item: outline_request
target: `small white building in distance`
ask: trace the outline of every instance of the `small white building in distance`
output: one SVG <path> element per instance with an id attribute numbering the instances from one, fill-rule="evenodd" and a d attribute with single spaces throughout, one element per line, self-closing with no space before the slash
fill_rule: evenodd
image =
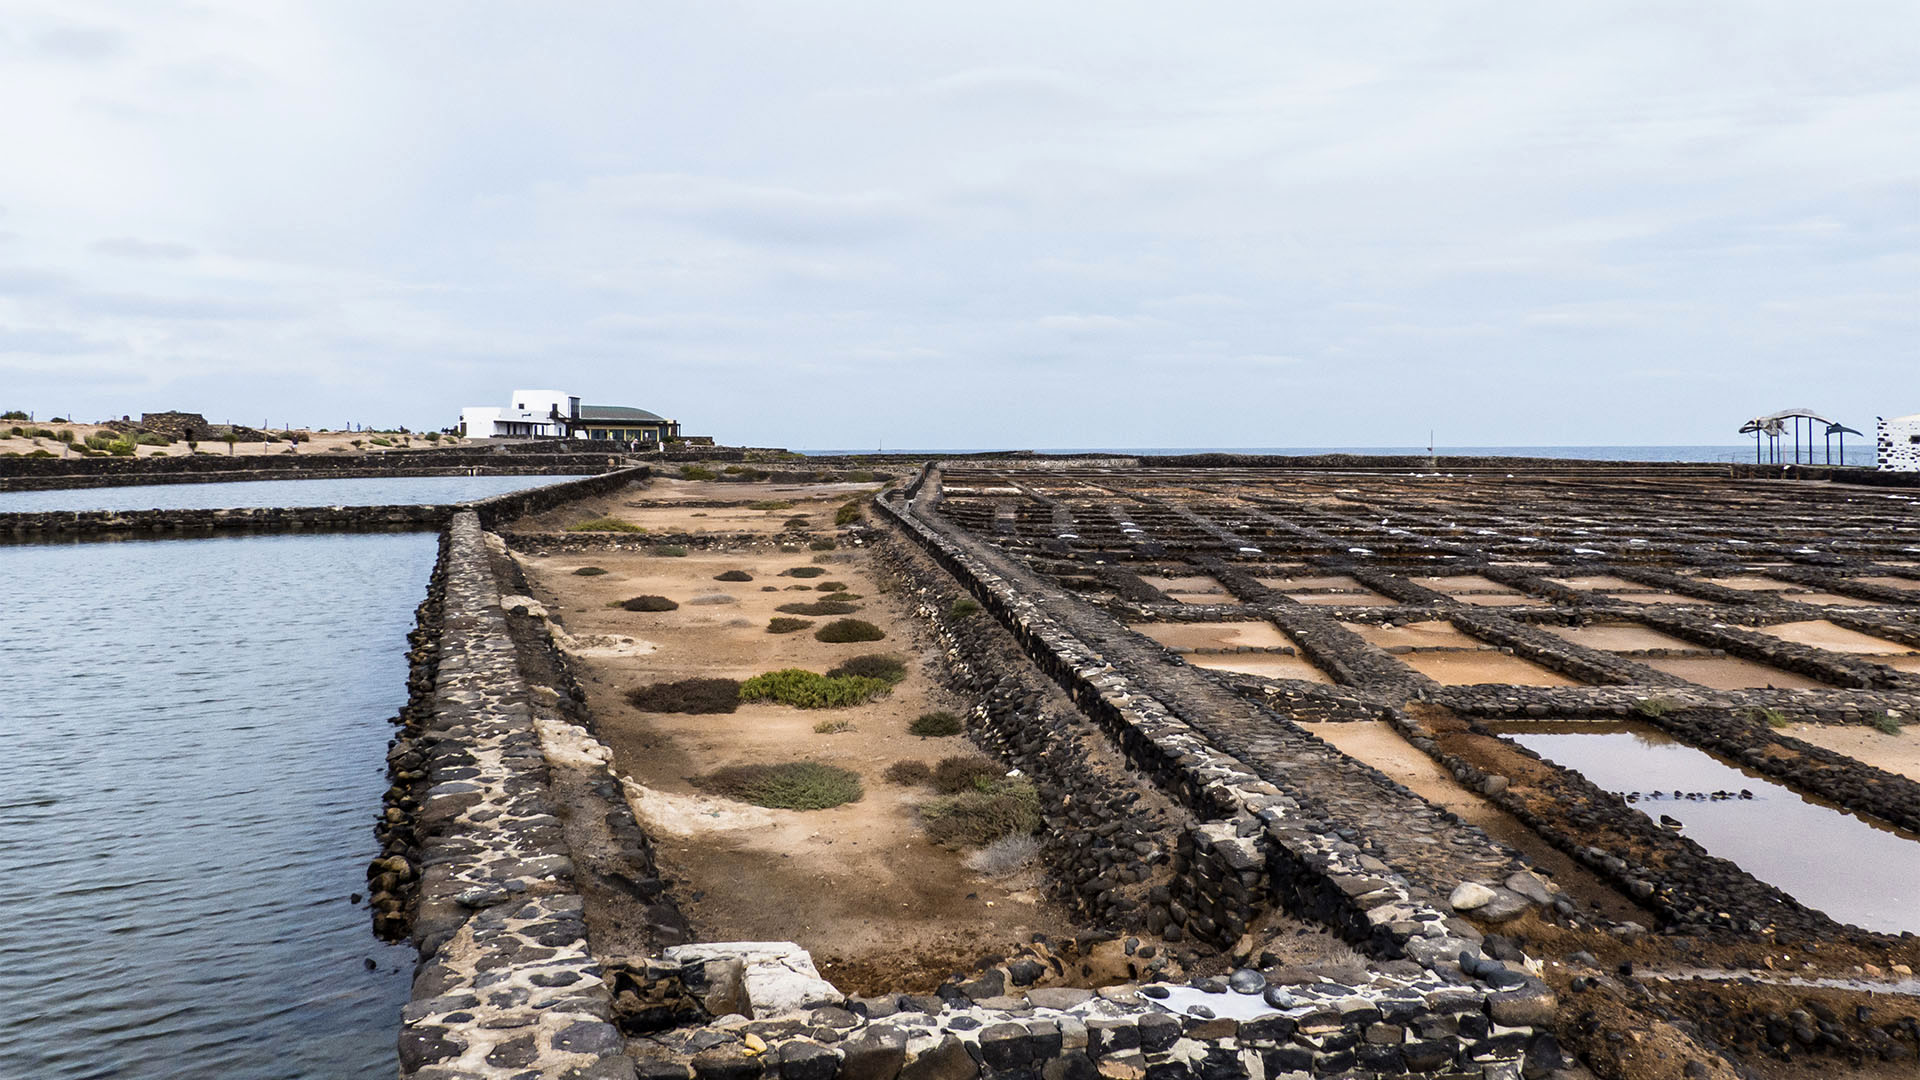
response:
<path id="1" fill-rule="evenodd" d="M 462 408 L 458 431 L 467 438 L 513 440 L 552 438 L 569 438 L 655 445 L 680 437 L 679 423 L 645 410 L 622 406 L 582 405 L 580 398 L 559 390 L 514 390 L 508 407 L 479 406 Z"/>
<path id="2" fill-rule="evenodd" d="M 1876 442 L 1877 446 L 1877 466 L 1880 471 L 1920 472 L 1920 413 L 1894 418 L 1877 418 Z"/>
<path id="3" fill-rule="evenodd" d="M 515 389 L 508 407 L 468 407 L 461 409 L 460 432 L 468 438 L 487 439 L 561 438 L 565 436 L 567 419 L 577 414 L 581 399 L 557 390 Z"/>

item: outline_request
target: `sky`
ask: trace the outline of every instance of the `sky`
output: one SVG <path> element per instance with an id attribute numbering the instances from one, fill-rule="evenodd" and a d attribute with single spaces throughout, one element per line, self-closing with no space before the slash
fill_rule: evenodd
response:
<path id="1" fill-rule="evenodd" d="M 1893 2 L 1215 3 L 587 3 L 0 0 L 0 406 L 90 419 L 178 408 L 237 423 L 445 427 L 464 405 L 504 405 L 512 388 L 558 387 L 596 403 L 646 407 L 729 444 L 822 448 L 1357 446 L 1476 445 L 1738 444 L 1744 418 L 1803 405 L 1870 432 L 1874 416 L 1920 412 L 1920 6 Z"/>

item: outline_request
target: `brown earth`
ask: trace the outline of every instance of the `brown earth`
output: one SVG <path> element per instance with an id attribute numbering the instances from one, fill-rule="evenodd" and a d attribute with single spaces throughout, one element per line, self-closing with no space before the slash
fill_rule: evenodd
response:
<path id="1" fill-rule="evenodd" d="M 629 802 L 652 837 L 686 914 L 703 940 L 793 940 L 812 951 L 825 977 L 852 991 L 925 991 L 987 954 L 1004 953 L 1038 933 L 1071 934 L 1065 915 L 1042 897 L 1033 871 L 999 880 L 966 869 L 962 854 L 931 844 L 921 831 L 915 806 L 932 792 L 890 785 L 880 776 L 890 763 L 976 752 L 963 737 L 919 738 L 906 733 L 907 723 L 926 710 L 967 708 L 934 681 L 939 656 L 915 618 L 874 573 L 865 551 L 784 552 L 766 539 L 794 512 L 830 521 L 845 492 L 805 492 L 829 497 L 775 512 L 726 508 L 729 531 L 753 528 L 728 546 L 673 559 L 630 550 L 518 558 L 537 597 L 569 634 L 582 638 L 624 636 L 655 647 L 622 655 L 576 657 L 601 737 L 614 749 L 614 770 L 628 782 Z M 847 709 L 805 710 L 770 704 L 744 704 L 732 715 L 642 714 L 625 699 L 626 690 L 649 683 L 695 677 L 742 678 L 791 666 L 823 672 L 847 657 L 879 651 L 908 659 L 909 675 L 886 699 Z M 864 780 L 864 798 L 841 807 L 807 812 L 755 807 L 700 792 L 691 778 L 728 764 L 814 760 L 855 770 Z M 779 604 L 825 598 L 814 586 L 827 580 L 846 583 L 864 618 L 887 631 L 886 641 L 858 644 L 822 644 L 807 631 L 774 636 L 765 629 Z M 720 511 L 621 506 L 618 496 L 588 509 L 657 527 Z M 637 613 L 608 605 L 642 594 L 664 595 L 682 604 L 675 612 Z M 850 720 L 853 730 L 835 735 L 814 732 L 819 720 Z M 817 579 L 781 576 L 781 571 L 815 564 L 829 571 Z M 752 573 L 752 582 L 724 583 L 712 579 L 727 569 Z M 588 564 L 610 572 L 591 578 L 572 574 Z M 709 605 L 690 603 L 702 596 L 727 596 L 732 602 Z"/>

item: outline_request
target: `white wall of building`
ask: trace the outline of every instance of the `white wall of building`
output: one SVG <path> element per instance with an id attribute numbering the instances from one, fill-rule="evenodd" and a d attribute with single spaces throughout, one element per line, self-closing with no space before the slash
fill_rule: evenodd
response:
<path id="1" fill-rule="evenodd" d="M 1920 413 L 1907 416 L 1892 418 L 1878 418 L 1876 436 L 1878 469 L 1885 471 L 1920 472 Z"/>
<path id="2" fill-rule="evenodd" d="M 562 390 L 542 389 L 515 389 L 506 407 L 480 406 L 462 408 L 461 423 L 468 439 L 506 438 L 516 439 L 562 437 L 565 433 L 565 424 L 551 419 L 556 411 L 563 417 L 576 415 L 579 399 Z"/>

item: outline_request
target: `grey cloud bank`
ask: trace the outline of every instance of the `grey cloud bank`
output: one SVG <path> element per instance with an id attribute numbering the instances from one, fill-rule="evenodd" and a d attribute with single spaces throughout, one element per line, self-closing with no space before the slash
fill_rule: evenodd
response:
<path id="1" fill-rule="evenodd" d="M 0 95 L 34 107 L 0 111 L 10 165 L 0 172 L 0 405 L 103 415 L 170 407 L 332 426 L 350 420 L 435 427 L 516 383 L 552 383 L 662 411 L 724 439 L 796 446 L 1409 445 L 1433 427 L 1451 444 L 1729 443 L 1741 418 L 1802 401 L 1856 424 L 1920 406 L 1920 10 L 1901 3 L 1628 5 L 1166 6 L 605 5 L 111 4 L 9 4 L 0 31 Z"/>

